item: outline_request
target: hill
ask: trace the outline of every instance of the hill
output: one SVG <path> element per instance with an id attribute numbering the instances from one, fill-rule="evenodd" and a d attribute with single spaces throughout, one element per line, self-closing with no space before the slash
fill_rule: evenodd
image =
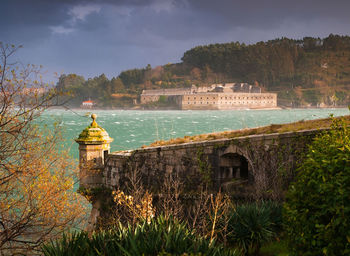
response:
<path id="1" fill-rule="evenodd" d="M 278 92 L 279 106 L 294 107 L 317 106 L 347 106 L 350 102 L 350 36 L 330 35 L 324 39 L 307 37 L 300 40 L 284 38 L 248 45 L 237 42 L 199 46 L 193 48 L 185 52 L 180 63 L 163 65 L 152 68 L 149 64 L 146 68 L 128 70 L 121 72 L 118 77 L 109 80 L 104 75 L 86 80 L 82 77 L 74 74 L 62 75 L 57 84 L 57 88 L 64 92 L 71 91 L 72 104 L 76 105 L 86 98 L 90 98 L 98 102 L 100 107 L 132 107 L 135 96 L 141 93 L 143 89 L 156 89 L 165 88 L 188 87 L 193 84 L 200 85 L 209 85 L 213 83 L 238 82 L 246 82 L 260 86 L 267 92 Z M 125 97 L 112 97 L 112 94 L 125 94 Z"/>

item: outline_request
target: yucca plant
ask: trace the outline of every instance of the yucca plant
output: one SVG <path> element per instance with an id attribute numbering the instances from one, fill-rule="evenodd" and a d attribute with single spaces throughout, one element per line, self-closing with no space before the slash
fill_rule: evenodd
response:
<path id="1" fill-rule="evenodd" d="M 233 247 L 238 247 L 244 255 L 249 255 L 250 253 L 253 255 L 258 255 L 261 247 L 264 243 L 269 241 L 276 236 L 281 224 L 281 207 L 277 203 L 267 202 L 262 202 L 258 203 L 253 203 L 241 205 L 235 208 L 229 219 L 227 229 L 227 243 Z"/>
<path id="2" fill-rule="evenodd" d="M 42 251 L 44 255 L 56 256 L 67 255 L 65 256 L 82 255 L 89 255 L 90 247 L 88 234 L 85 232 L 74 232 L 68 235 L 67 234 L 63 234 L 62 238 L 59 240 L 55 241 L 51 241 L 50 243 L 43 245 L 42 250 Z"/>
<path id="3" fill-rule="evenodd" d="M 85 232 L 75 233 L 69 236 L 65 235 L 61 240 L 53 242 L 43 246 L 43 252 L 45 256 L 74 255 L 130 255 L 134 256 L 141 255 L 183 255 L 187 254 L 194 255 L 213 255 L 217 256 L 224 255 L 236 255 L 235 251 L 224 249 L 221 245 L 217 245 L 214 240 L 211 242 L 195 234 L 195 232 L 188 229 L 184 223 L 178 221 L 171 217 L 167 219 L 161 216 L 151 220 L 149 223 L 146 221 L 140 223 L 134 228 L 130 225 L 126 227 L 120 224 L 106 231 L 95 232 L 90 239 Z"/>
<path id="4" fill-rule="evenodd" d="M 282 213 L 283 205 L 281 202 L 271 201 L 264 201 L 260 203 L 269 210 L 270 214 L 270 219 L 272 226 L 273 231 L 277 233 L 279 233 L 282 231 L 283 221 Z"/>

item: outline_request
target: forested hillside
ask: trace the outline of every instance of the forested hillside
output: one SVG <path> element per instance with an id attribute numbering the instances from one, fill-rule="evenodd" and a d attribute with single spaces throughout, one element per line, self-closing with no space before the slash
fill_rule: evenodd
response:
<path id="1" fill-rule="evenodd" d="M 260 85 L 265 91 L 278 93 L 279 105 L 291 107 L 314 106 L 344 106 L 350 104 L 350 36 L 331 35 L 324 39 L 307 37 L 300 40 L 284 38 L 248 45 L 237 42 L 199 46 L 185 52 L 181 63 L 164 65 L 153 68 L 149 65 L 142 69 L 134 69 L 121 72 L 118 77 L 108 80 L 104 75 L 86 80 L 82 77 L 73 74 L 61 76 L 57 85 L 62 91 L 70 91 L 75 105 L 84 99 L 90 98 L 98 102 L 100 106 L 113 107 L 133 106 L 133 99 L 144 89 L 182 87 L 188 87 L 192 84 L 203 85 L 214 83 L 237 82 L 246 82 Z"/>

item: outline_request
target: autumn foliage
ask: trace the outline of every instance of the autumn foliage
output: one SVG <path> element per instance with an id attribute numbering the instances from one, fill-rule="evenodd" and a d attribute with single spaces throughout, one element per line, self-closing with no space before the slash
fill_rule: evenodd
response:
<path id="1" fill-rule="evenodd" d="M 42 130 L 36 125 L 40 120 L 40 114 L 51 105 L 56 96 L 55 92 L 45 88 L 44 84 L 40 79 L 40 68 L 31 65 L 20 68 L 10 63 L 11 56 L 19 49 L 14 46 L 0 44 L 0 177 L 0 252 L 4 254 L 26 253 L 34 254 L 36 249 L 44 242 L 73 227 L 78 227 L 85 215 L 82 198 L 72 190 L 75 181 L 74 174 L 76 170 L 76 165 L 69 157 L 66 151 L 59 146 L 61 139 L 59 129 L 57 128 Z"/>

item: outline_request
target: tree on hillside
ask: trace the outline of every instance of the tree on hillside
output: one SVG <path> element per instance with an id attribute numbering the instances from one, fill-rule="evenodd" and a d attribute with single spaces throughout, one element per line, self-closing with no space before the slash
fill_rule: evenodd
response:
<path id="1" fill-rule="evenodd" d="M 190 75 L 191 73 L 191 78 L 195 80 L 200 80 L 201 78 L 201 70 L 198 68 L 194 68 L 192 69 Z"/>
<path id="2" fill-rule="evenodd" d="M 60 100 L 63 101 L 67 101 L 67 103 L 79 106 L 84 99 L 86 98 L 85 95 L 87 94 L 87 90 L 84 86 L 85 82 L 85 77 L 74 74 L 62 74 L 59 78 L 57 83 L 56 85 L 56 89 L 61 95 Z"/>
<path id="3" fill-rule="evenodd" d="M 121 72 L 119 76 L 117 77 L 121 79 L 126 88 L 129 88 L 133 86 L 131 85 L 141 84 L 144 80 L 145 69 L 130 69 L 132 70 L 128 70 Z"/>
<path id="4" fill-rule="evenodd" d="M 69 75 L 62 74 L 59 78 L 59 79 L 56 86 L 58 91 L 69 91 L 76 92 L 76 90 L 81 88 L 83 85 L 85 81 L 84 77 L 74 74 L 67 74 Z"/>
<path id="5" fill-rule="evenodd" d="M 40 129 L 35 123 L 40 122 L 39 118 L 43 111 L 52 105 L 56 97 L 56 92 L 46 88 L 46 92 L 43 92 L 44 84 L 40 79 L 40 69 L 34 65 L 27 66 L 22 69 L 11 63 L 11 58 L 18 49 L 18 47 L 0 44 L 0 249 L 1 255 L 10 255 L 18 253 L 35 254 L 35 250 L 44 242 L 77 225 L 82 219 L 85 214 L 82 198 L 73 191 L 73 174 L 76 168 L 75 163 L 71 161 L 64 149 L 59 147 L 61 140 L 58 127 L 51 131 Z"/>
<path id="6" fill-rule="evenodd" d="M 316 80 L 321 80 L 332 86 L 345 85 L 348 89 L 350 82 L 350 74 L 349 70 L 350 56 L 350 36 L 330 35 L 325 39 L 306 37 L 301 40 L 296 40 L 283 38 L 247 45 L 237 43 L 212 44 L 204 46 L 197 46 L 185 52 L 182 58 L 183 65 L 188 67 L 188 71 L 198 67 L 205 75 L 205 67 L 209 67 L 216 75 L 221 74 L 226 80 L 243 81 L 250 83 L 257 81 L 265 86 L 268 90 L 277 91 L 283 91 L 287 88 L 293 88 L 293 86 L 301 86 L 304 88 L 313 88 Z M 203 75 L 203 82 L 208 82 Z"/>
<path id="7" fill-rule="evenodd" d="M 125 88 L 125 87 L 121 79 L 119 78 L 112 78 L 111 81 L 111 87 L 112 93 L 119 93 L 124 92 Z"/>

